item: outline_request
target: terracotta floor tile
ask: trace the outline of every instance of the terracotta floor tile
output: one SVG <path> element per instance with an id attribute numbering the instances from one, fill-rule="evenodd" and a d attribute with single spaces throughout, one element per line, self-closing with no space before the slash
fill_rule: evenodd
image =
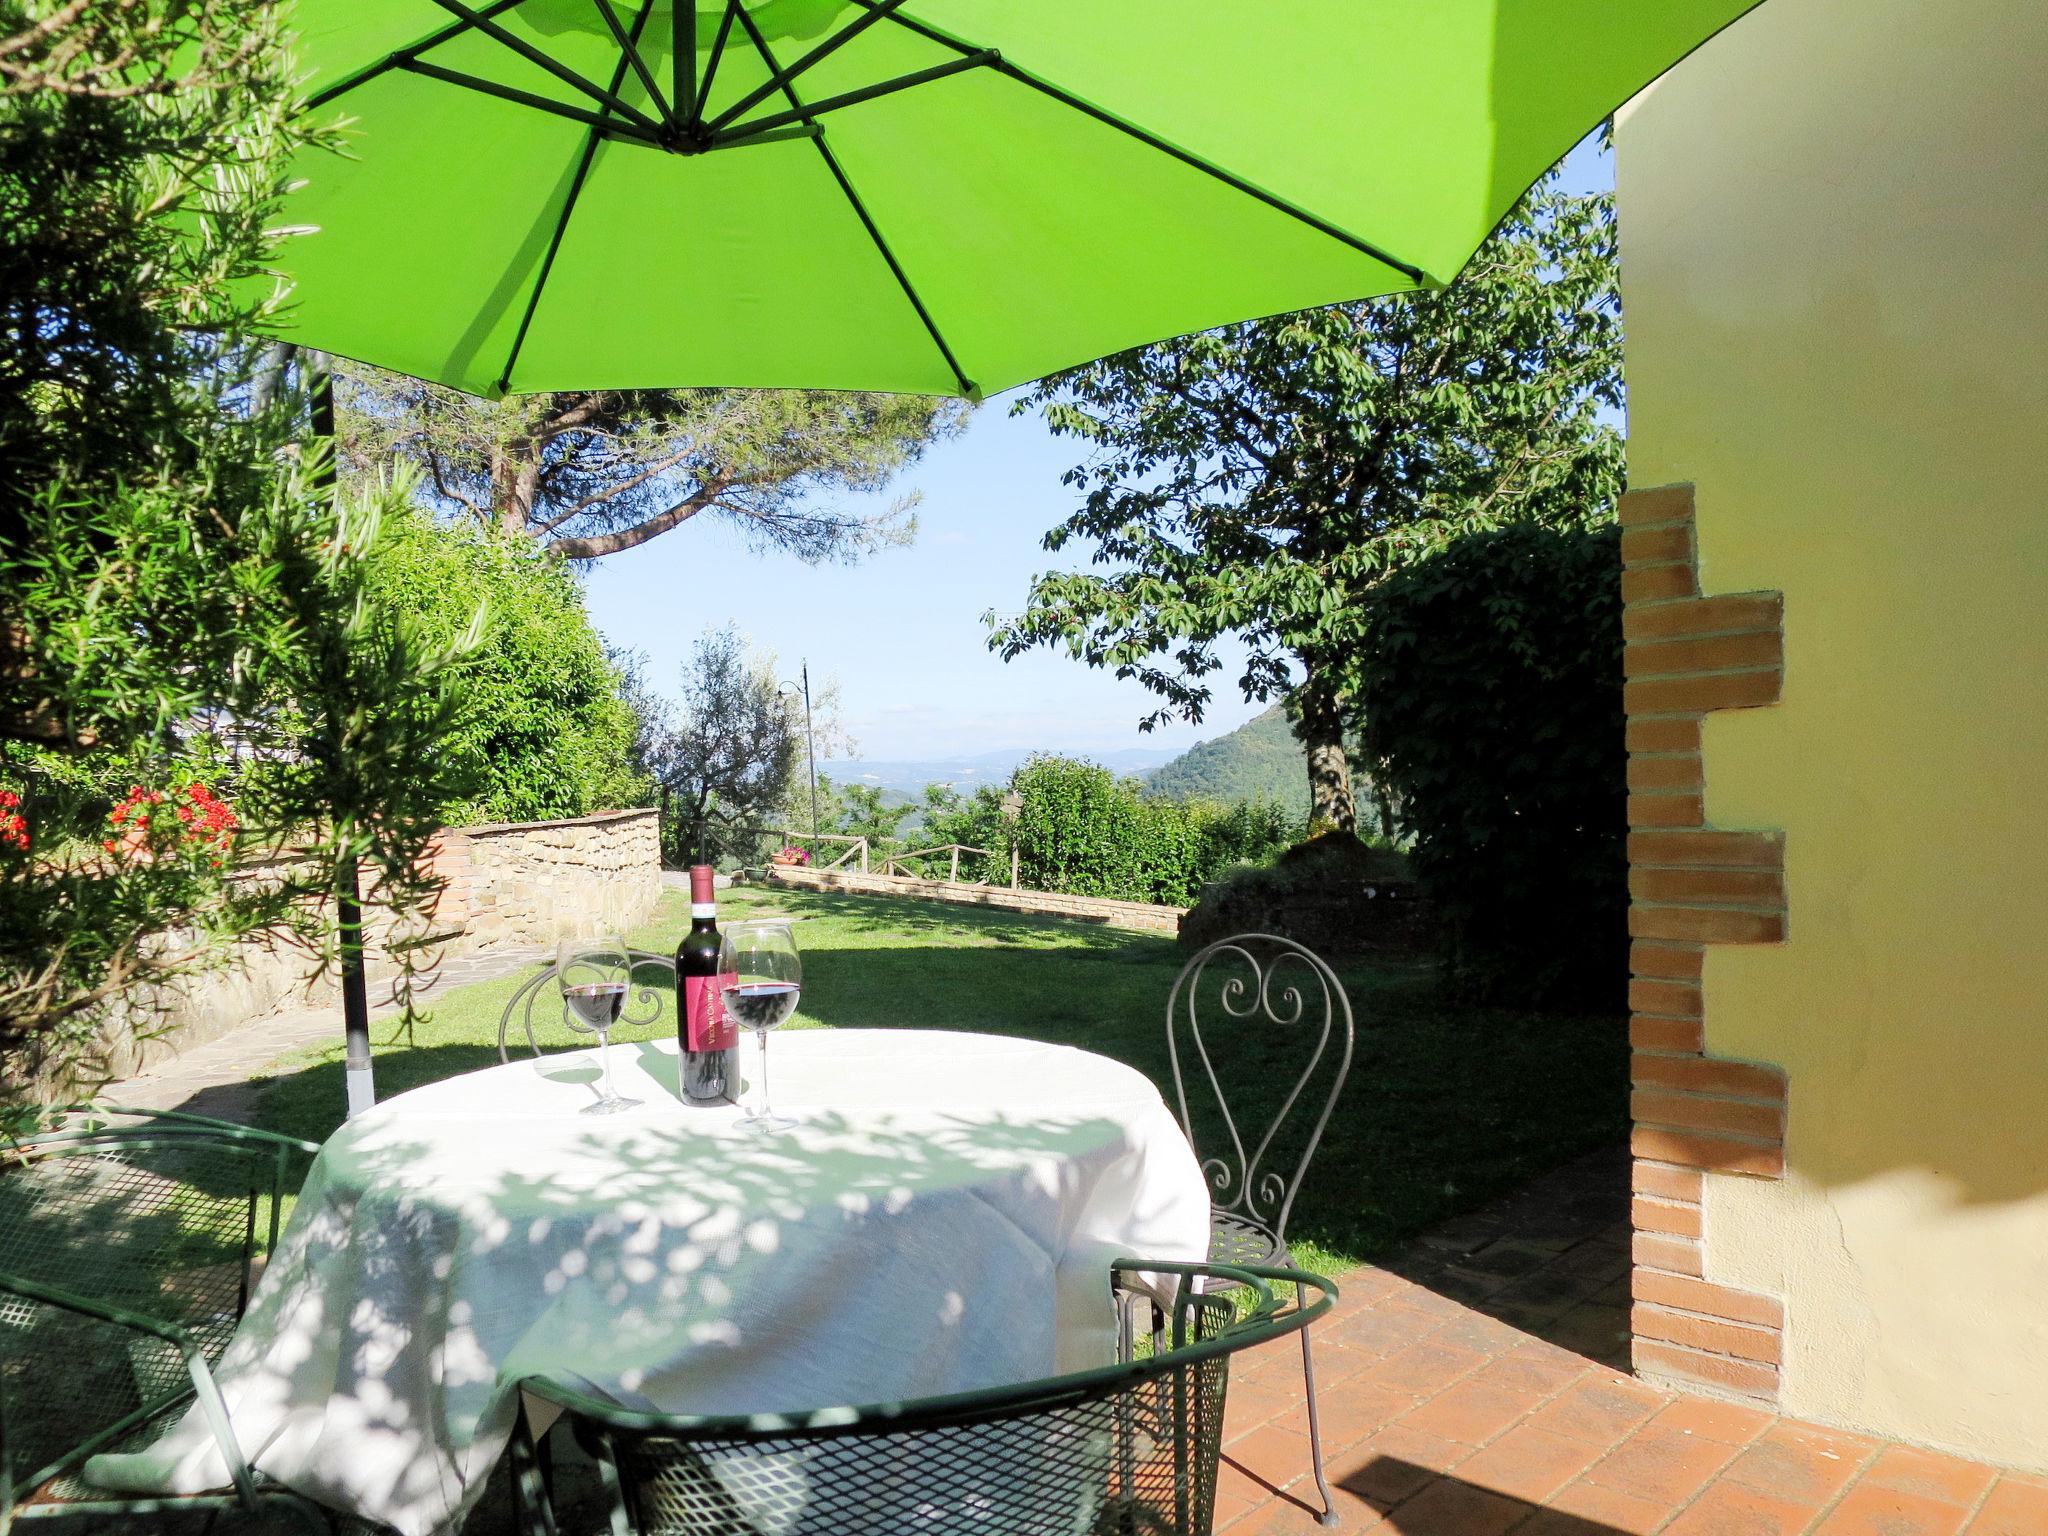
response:
<path id="1" fill-rule="evenodd" d="M 1638 1498 L 1676 1508 L 1697 1492 L 1738 1454 L 1735 1447 L 1678 1429 L 1664 1429 L 1653 1423 L 1641 1430 L 1585 1473 L 1588 1481 Z"/>
<path id="2" fill-rule="evenodd" d="M 1453 1476 L 1436 1480 L 1387 1515 L 1383 1530 L 1403 1536 L 1501 1536 L 1529 1515 L 1530 1507 L 1523 1501 L 1502 1496 L 1467 1484 Z"/>
<path id="3" fill-rule="evenodd" d="M 1772 1437 L 1834 1454 L 1846 1459 L 1861 1461 L 1880 1448 L 1882 1442 L 1872 1436 L 1794 1419 L 1782 1419 L 1770 1432 Z"/>
<path id="4" fill-rule="evenodd" d="M 1662 1408 L 1667 1400 L 1665 1395 L 1641 1384 L 1604 1373 L 1578 1382 L 1536 1413 L 1531 1420 L 1538 1427 L 1603 1446 L 1616 1443 Z"/>
<path id="5" fill-rule="evenodd" d="M 1267 1424 L 1227 1446 L 1223 1455 L 1236 1467 L 1274 1490 L 1282 1489 L 1295 1479 L 1309 1473 L 1311 1464 L 1307 1436 L 1299 1429 L 1278 1424 Z"/>
<path id="6" fill-rule="evenodd" d="M 1815 1506 L 1786 1502 L 1737 1483 L 1722 1480 L 1714 1482 L 1668 1526 L 1665 1536 L 1798 1536 L 1819 1514 Z"/>
<path id="7" fill-rule="evenodd" d="M 1241 1517 L 1229 1527 L 1232 1536 L 1306 1536 L 1322 1531 L 1319 1521 L 1320 1505 L 1313 1506 L 1292 1495 L 1277 1495 Z M 1379 1511 L 1356 1501 L 1344 1502 L 1341 1493 L 1337 1506 L 1341 1525 L 1347 1536 L 1375 1528 L 1382 1518 Z"/>
<path id="8" fill-rule="evenodd" d="M 1355 1379 L 1380 1387 L 1413 1392 L 1419 1396 L 1434 1396 L 1486 1363 L 1487 1357 L 1474 1351 L 1426 1342 L 1412 1345 L 1389 1356 Z"/>
<path id="9" fill-rule="evenodd" d="M 1583 1377 L 1592 1367 L 1589 1361 L 1568 1353 L 1538 1354 L 1519 1349 L 1490 1362 L 1470 1379 L 1524 1394 L 1535 1404 L 1564 1390 Z"/>
<path id="10" fill-rule="evenodd" d="M 1460 1317 L 1467 1310 L 1463 1304 L 1430 1290 L 1426 1285 L 1418 1285 L 1408 1290 L 1389 1297 L 1383 1306 L 1390 1308 L 1408 1310 L 1442 1320 Z"/>
<path id="11" fill-rule="evenodd" d="M 1500 1355 L 1511 1351 L 1521 1344 L 1526 1337 L 1522 1332 L 1479 1311 L 1469 1311 L 1462 1317 L 1448 1321 L 1430 1336 L 1431 1342 L 1469 1349 L 1488 1355 Z"/>
<path id="12" fill-rule="evenodd" d="M 1405 1423 L 1412 1428 L 1476 1446 L 1495 1439 L 1528 1412 L 1532 1402 L 1524 1395 L 1469 1379 L 1446 1390 L 1406 1416 Z"/>
<path id="13" fill-rule="evenodd" d="M 1514 1427 L 1457 1468 L 1459 1477 L 1498 1493 L 1540 1503 L 1577 1477 L 1602 1453 L 1597 1447 L 1525 1424 Z"/>
<path id="14" fill-rule="evenodd" d="M 1398 1278 L 1377 1267 L 1368 1266 L 1345 1275 L 1340 1283 L 1340 1305 L 1346 1303 L 1363 1306 L 1375 1304 L 1400 1290 L 1403 1284 Z"/>
<path id="15" fill-rule="evenodd" d="M 2048 1489 L 2048 1474 L 2036 1473 L 2011 1469 L 2007 1469 L 2000 1472 L 2001 1480 L 2037 1488 Z"/>
<path id="16" fill-rule="evenodd" d="M 1622 1306 L 1583 1302 L 1573 1306 L 1546 1328 L 1545 1335 L 1555 1343 L 1611 1365 L 1625 1368 L 1631 1332 L 1628 1310 Z"/>
<path id="17" fill-rule="evenodd" d="M 1858 1481 L 1815 1528 L 1815 1536 L 1956 1536 L 1967 1519 L 1967 1511 L 1959 1505 Z"/>
<path id="18" fill-rule="evenodd" d="M 1217 1480 L 1217 1496 L 1246 1504 L 1261 1504 L 1273 1497 L 1274 1489 L 1233 1463 L 1227 1450 L 1219 1461 Z"/>
<path id="19" fill-rule="evenodd" d="M 1439 1294 L 1469 1306 L 1481 1305 L 1511 1282 L 1506 1276 L 1488 1274 L 1452 1264 L 1430 1278 L 1428 1286 Z"/>
<path id="20" fill-rule="evenodd" d="M 1273 1419 L 1291 1419 L 1298 1415 L 1305 1415 L 1305 1401 L 1299 1376 L 1292 1380 L 1268 1378 L 1246 1382 L 1236 1381 L 1234 1372 L 1226 1393 L 1225 1444 Z"/>
<path id="21" fill-rule="evenodd" d="M 1659 1427 L 1674 1428 L 1737 1446 L 1745 1446 L 1778 1421 L 1775 1416 L 1763 1410 L 1713 1399 L 1680 1397 L 1664 1409 L 1654 1422 Z"/>
<path id="22" fill-rule="evenodd" d="M 1442 1323 L 1441 1319 L 1427 1318 L 1415 1313 L 1377 1309 L 1317 1330 L 1319 1343 L 1324 1338 L 1373 1357 L 1388 1356 L 1425 1339 Z"/>
<path id="23" fill-rule="evenodd" d="M 1263 1503 L 1233 1491 L 1225 1491 L 1220 1485 L 1214 1496 L 1213 1527 L 1221 1531 Z"/>
<path id="24" fill-rule="evenodd" d="M 1787 1424 L 1775 1425 L 1740 1454 L 1723 1475 L 1731 1480 L 1792 1503 L 1822 1506 L 1835 1496 L 1858 1471 L 1866 1454 L 1814 1444 L 1809 1437 L 1787 1432 Z"/>
<path id="25" fill-rule="evenodd" d="M 1542 1508 L 1534 1512 L 1532 1518 L 1515 1528 L 1513 1536 L 1616 1536 L 1617 1528 L 1601 1521 L 1555 1508 Z"/>
<path id="26" fill-rule="evenodd" d="M 1347 1492 L 1384 1508 L 1405 1500 L 1436 1477 L 1457 1467 L 1471 1455 L 1471 1447 L 1395 1425 L 1361 1444 L 1345 1456 L 1343 1469 L 1331 1480 Z"/>
<path id="27" fill-rule="evenodd" d="M 1968 1527 L 1969 1536 L 2048 1536 L 2048 1487 L 2035 1480 L 2008 1476 L 1999 1478 Z"/>
<path id="28" fill-rule="evenodd" d="M 1359 1375 L 1375 1366 L 1381 1357 L 1378 1353 L 1349 1347 L 1325 1337 L 1319 1328 L 1312 1341 L 1312 1353 L 1318 1389 L 1326 1391 Z M 1291 1365 L 1281 1375 L 1292 1384 L 1297 1393 L 1305 1394 L 1305 1380 L 1301 1353 L 1297 1346 L 1292 1352 Z"/>
<path id="29" fill-rule="evenodd" d="M 1337 1390 L 1319 1395 L 1319 1424 L 1326 1455 L 1352 1447 L 1413 1410 L 1419 1402 L 1414 1395 L 1390 1389 L 1368 1387 L 1364 1382 L 1355 1380 Z"/>
<path id="30" fill-rule="evenodd" d="M 1995 1469 L 1977 1462 L 1909 1446 L 1892 1446 L 1881 1452 L 1877 1460 L 1864 1472 L 1861 1482 L 1972 1508 L 1998 1476 Z"/>
<path id="31" fill-rule="evenodd" d="M 1608 1536 L 1620 1531 L 1627 1536 L 1649 1536 L 1671 1518 L 1672 1512 L 1668 1507 L 1638 1499 L 1624 1493 L 1580 1479 L 1568 1485 L 1548 1501 L 1549 1509 L 1593 1521 L 1606 1528 Z"/>

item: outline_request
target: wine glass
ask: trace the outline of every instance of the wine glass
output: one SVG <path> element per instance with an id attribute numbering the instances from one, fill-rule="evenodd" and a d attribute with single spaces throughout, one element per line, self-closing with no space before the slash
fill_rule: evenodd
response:
<path id="1" fill-rule="evenodd" d="M 770 1101 L 766 1053 L 766 1034 L 789 1019 L 800 999 L 801 963 L 791 928 L 786 922 L 762 920 L 734 923 L 723 932 L 719 973 L 728 1017 L 755 1032 L 761 1066 L 759 1101 L 738 1122 L 763 1134 L 788 1129 L 799 1123 L 793 1118 L 775 1114 Z"/>
<path id="2" fill-rule="evenodd" d="M 587 1114 L 613 1114 L 638 1106 L 641 1101 L 620 1096 L 613 1090 L 608 1051 L 610 1031 L 619 1018 L 630 985 L 631 963 L 624 941 L 609 935 L 596 939 L 563 939 L 558 946 L 555 969 L 564 1004 L 564 1020 L 573 1031 L 596 1034 L 601 1079 L 598 1100 L 581 1111 Z"/>

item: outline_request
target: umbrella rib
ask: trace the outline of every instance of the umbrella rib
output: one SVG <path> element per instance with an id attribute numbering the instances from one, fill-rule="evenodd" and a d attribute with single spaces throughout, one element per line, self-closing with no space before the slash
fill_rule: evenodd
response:
<path id="1" fill-rule="evenodd" d="M 734 17 L 740 7 L 739 0 L 727 0 L 727 4 L 714 40 L 714 45 L 700 84 L 690 119 L 693 125 L 700 122 L 709 100 L 715 76 L 730 34 Z"/>
<path id="2" fill-rule="evenodd" d="M 608 109 L 652 132 L 659 133 L 661 125 L 622 99 L 615 88 L 608 92 L 589 81 L 580 74 L 459 0 L 433 0 L 434 4 L 465 20 L 473 27 L 576 90 L 592 98 Z M 623 84 L 623 68 L 619 77 Z"/>
<path id="3" fill-rule="evenodd" d="M 468 22 L 458 20 L 404 49 L 396 50 L 353 74 L 309 97 L 306 104 L 308 110 L 315 109 L 396 68 L 401 68 L 421 54 L 453 39 L 471 29 Z M 490 19 L 514 8 L 524 0 L 496 0 L 479 13 Z"/>
<path id="4" fill-rule="evenodd" d="M 512 373 L 529 331 L 578 198 L 593 163 L 602 134 L 594 128 L 586 137 L 578 165 L 571 182 L 497 384 L 501 395 L 508 392 Z M 629 37 L 622 34 L 620 40 L 630 55 L 644 28 L 657 0 L 643 0 Z M 612 81 L 613 94 L 621 88 L 629 65 L 627 57 L 622 55 Z"/>
<path id="5" fill-rule="evenodd" d="M 1024 70 L 1006 58 L 998 57 L 990 66 L 1000 74 L 1120 132 L 1368 256 L 1423 286 L 1436 286 L 1425 270 L 1401 259 L 1358 236 L 1192 152 L 1187 151 L 1132 122 L 1084 100 Z M 887 0 L 852 0 L 872 14 L 884 17 L 935 43 L 964 55 L 984 51 L 902 14 Z"/>
<path id="6" fill-rule="evenodd" d="M 873 0 L 863 14 L 820 43 L 785 69 L 770 65 L 771 77 L 744 96 L 707 125 L 712 132 L 723 129 L 744 113 L 780 89 L 787 92 L 791 82 L 878 22 L 891 16 L 907 0 Z M 749 25 L 750 34 L 758 30 Z"/>
<path id="7" fill-rule="evenodd" d="M 620 24 L 609 0 L 592 0 L 622 51 L 624 58 L 645 87 L 664 128 L 675 127 L 675 119 L 649 68 L 639 52 L 634 40 Z M 623 74 L 614 80 L 613 93 L 617 94 L 623 83 Z"/>
<path id="8" fill-rule="evenodd" d="M 590 111 L 437 65 L 422 59 L 407 59 L 396 66 L 402 70 L 442 81 L 587 126 L 604 136 L 619 137 L 657 146 L 663 144 L 657 133 L 628 122 L 612 122 L 600 112 Z"/>
<path id="9" fill-rule="evenodd" d="M 674 119 L 679 125 L 686 119 L 694 121 L 696 114 L 696 0 L 672 0 L 671 93 L 674 103 Z"/>
<path id="10" fill-rule="evenodd" d="M 831 175 L 959 385 L 962 395 L 978 400 L 980 388 L 966 375 L 935 321 L 825 139 L 823 127 L 806 119 L 807 125 L 815 129 L 814 142 Z M 781 76 L 771 49 L 750 16 L 742 10 L 739 16 L 755 48 L 774 76 Z M 782 79 L 781 90 L 795 111 L 804 112 L 803 104 L 787 78 Z"/>
<path id="11" fill-rule="evenodd" d="M 809 121 L 823 115 L 969 70 L 998 63 L 999 56 L 993 49 L 980 54 L 969 55 L 904 76 L 858 88 L 802 106 L 774 113 L 713 132 L 710 141 L 711 147 L 721 147 L 761 132 L 799 121 Z"/>

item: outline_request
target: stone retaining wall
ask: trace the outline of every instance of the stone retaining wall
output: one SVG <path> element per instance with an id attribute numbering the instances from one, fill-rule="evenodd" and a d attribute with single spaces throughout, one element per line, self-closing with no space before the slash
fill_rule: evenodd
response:
<path id="1" fill-rule="evenodd" d="M 481 953 L 511 947 L 549 947 L 565 934 L 628 930 L 650 920 L 661 891 L 658 812 L 652 808 L 602 813 L 574 820 L 478 826 L 444 832 L 434 852 L 433 866 L 449 883 L 437 913 L 437 926 L 461 932 L 459 953 Z"/>
<path id="2" fill-rule="evenodd" d="M 770 866 L 766 874 L 770 884 L 799 888 L 935 900 L 1018 912 L 1080 919 L 1125 928 L 1176 934 L 1184 909 L 1180 907 L 873 874 L 851 871 L 814 869 L 795 866 Z"/>
<path id="3" fill-rule="evenodd" d="M 444 960 L 521 948 L 548 948 L 564 935 L 630 930 L 651 920 L 662 889 L 656 810 L 642 808 L 551 822 L 485 825 L 444 831 L 433 846 L 432 865 L 448 882 L 431 924 L 432 954 Z M 338 975 L 311 979 L 309 955 L 289 945 L 241 944 L 221 966 L 181 980 L 157 997 L 133 999 L 111 1011 L 94 1058 L 86 1064 L 90 1075 L 120 1079 L 255 1020 L 340 1004 Z M 369 974 L 373 1007 L 397 968 L 374 954 L 379 914 L 365 913 L 373 937 Z M 36 1081 L 32 1067 L 28 1084 L 0 1084 L 0 1092 L 62 1093 L 62 1085 Z"/>

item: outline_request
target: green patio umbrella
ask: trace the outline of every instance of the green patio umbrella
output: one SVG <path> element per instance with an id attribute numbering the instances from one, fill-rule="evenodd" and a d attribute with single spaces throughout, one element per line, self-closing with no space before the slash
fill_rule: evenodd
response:
<path id="1" fill-rule="evenodd" d="M 1449 282 L 1525 188 L 1609 111 L 1757 0 L 724 0 L 297 0 L 301 51 L 316 106 L 354 120 L 350 156 L 310 155 L 288 216 L 313 231 L 288 245 L 284 265 L 298 287 L 291 340 L 477 393 L 694 385 L 829 388 L 981 395 L 1133 345 L 1253 316 Z"/>

